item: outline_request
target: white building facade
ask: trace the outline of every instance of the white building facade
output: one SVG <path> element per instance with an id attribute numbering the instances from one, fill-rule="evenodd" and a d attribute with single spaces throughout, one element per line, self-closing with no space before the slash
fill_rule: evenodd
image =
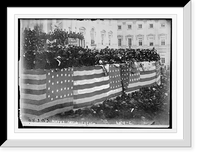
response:
<path id="1" fill-rule="evenodd" d="M 171 20 L 146 20 L 142 19 L 128 20 L 115 19 L 117 20 L 109 19 L 97 19 L 93 20 L 89 19 L 28 19 L 26 20 L 24 19 L 20 21 L 21 29 L 28 28 L 33 29 L 35 25 L 39 25 L 43 31 L 47 33 L 54 30 L 57 26 L 58 27 L 63 30 L 70 32 L 70 31 L 78 33 L 83 33 L 84 39 L 81 44 L 83 47 L 102 49 L 107 47 L 116 49 L 123 48 L 131 48 L 136 49 L 140 48 L 145 49 L 151 49 L 154 47 L 160 55 L 161 59 L 161 62 L 165 65 L 169 66 L 170 64 L 171 38 Z"/>
<path id="2" fill-rule="evenodd" d="M 135 49 L 139 48 L 146 49 L 151 49 L 154 47 L 160 55 L 162 64 L 169 66 L 170 65 L 170 61 L 171 41 L 171 20 L 147 20 L 140 19 L 136 20 L 118 20 L 117 23 L 117 32 L 118 44 L 118 48 L 131 48 Z"/>
<path id="3" fill-rule="evenodd" d="M 101 19 L 94 20 L 86 19 L 82 20 L 72 19 L 50 19 L 52 20 L 47 19 L 48 20 L 44 19 L 40 20 L 21 20 L 21 28 L 23 29 L 26 27 L 33 29 L 35 25 L 39 25 L 42 29 L 43 31 L 47 33 L 54 30 L 57 26 L 58 27 L 63 30 L 70 32 L 70 31 L 78 33 L 82 33 L 84 37 L 83 46 L 84 47 L 100 49 L 108 47 L 111 48 L 116 48 L 118 47 L 117 42 L 117 20 L 99 20 Z"/>

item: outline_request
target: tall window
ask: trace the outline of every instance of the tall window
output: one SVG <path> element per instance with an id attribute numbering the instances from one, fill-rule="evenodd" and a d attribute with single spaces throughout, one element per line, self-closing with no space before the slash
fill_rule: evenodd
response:
<path id="1" fill-rule="evenodd" d="M 121 25 L 118 25 L 118 30 L 121 30 L 122 29 Z"/>
<path id="2" fill-rule="evenodd" d="M 165 23 L 161 23 L 161 28 L 164 28 L 165 27 Z"/>
<path id="3" fill-rule="evenodd" d="M 111 37 L 112 37 L 110 33 L 109 35 L 109 45 L 111 45 Z"/>
<path id="4" fill-rule="evenodd" d="M 85 38 L 86 30 L 84 27 L 81 27 L 80 29 L 79 27 L 79 31 Z M 81 42 L 81 46 L 84 47 L 85 47 L 85 42 L 84 38 Z"/>
<path id="5" fill-rule="evenodd" d="M 118 46 L 122 46 L 122 39 L 120 37 L 118 40 Z"/>
<path id="6" fill-rule="evenodd" d="M 142 28 L 142 24 L 138 24 L 138 28 L 141 29 Z"/>
<path id="7" fill-rule="evenodd" d="M 103 46 L 104 42 L 104 34 L 101 34 L 101 43 Z"/>
<path id="8" fill-rule="evenodd" d="M 132 45 L 132 39 L 130 38 L 128 38 L 128 46 L 131 47 Z"/>
<path id="9" fill-rule="evenodd" d="M 132 29 L 132 25 L 128 25 L 128 29 Z"/>
<path id="10" fill-rule="evenodd" d="M 149 42 L 148 41 L 149 45 L 150 46 L 154 46 L 155 36 L 156 35 L 150 34 L 148 36 L 147 34 L 147 38 Z"/>
<path id="11" fill-rule="evenodd" d="M 101 33 L 101 44 L 104 45 L 105 36 L 106 32 L 104 29 Z"/>
<path id="12" fill-rule="evenodd" d="M 95 44 L 95 38 L 94 40 L 95 36 L 95 32 L 94 28 L 92 28 L 90 33 L 91 39 L 91 45 Z"/>
<path id="13" fill-rule="evenodd" d="M 109 45 L 111 45 L 111 41 L 113 34 L 113 32 L 111 31 L 109 32 L 108 33 Z"/>
<path id="14" fill-rule="evenodd" d="M 139 46 L 142 46 L 142 39 L 139 39 Z"/>
<path id="15" fill-rule="evenodd" d="M 165 45 L 165 40 L 163 38 L 161 41 L 161 45 Z"/>
<path id="16" fill-rule="evenodd" d="M 149 28 L 153 28 L 153 24 L 149 24 Z"/>
<path id="17" fill-rule="evenodd" d="M 151 42 L 150 41 L 149 46 L 153 46 L 153 42 Z"/>
<path id="18" fill-rule="evenodd" d="M 165 63 L 165 58 L 161 58 L 161 61 L 164 65 Z"/>

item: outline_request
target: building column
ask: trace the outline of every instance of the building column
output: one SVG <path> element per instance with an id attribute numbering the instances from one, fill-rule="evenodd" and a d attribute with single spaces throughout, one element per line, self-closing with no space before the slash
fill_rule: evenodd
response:
<path id="1" fill-rule="evenodd" d="M 155 20 L 155 28 L 156 26 L 155 31 L 155 46 L 159 46 L 159 40 L 158 37 L 159 39 L 158 33 L 159 25 L 158 20 Z"/>
<path id="2" fill-rule="evenodd" d="M 43 24 L 42 22 L 43 27 L 43 31 L 46 33 L 48 33 L 48 24 L 47 20 L 43 20 Z"/>
<path id="3" fill-rule="evenodd" d="M 133 20 L 133 34 L 132 32 L 133 36 L 133 46 L 134 48 L 137 47 L 137 43 L 136 36 L 137 29 L 136 20 Z"/>
<path id="4" fill-rule="evenodd" d="M 147 28 L 148 30 L 147 20 L 144 20 L 144 42 L 143 46 L 145 46 L 146 48 L 147 44 Z"/>
<path id="5" fill-rule="evenodd" d="M 87 45 L 89 49 L 91 44 L 91 39 L 90 34 L 91 28 L 89 26 L 87 29 L 86 27 L 85 38 L 85 48 Z"/>

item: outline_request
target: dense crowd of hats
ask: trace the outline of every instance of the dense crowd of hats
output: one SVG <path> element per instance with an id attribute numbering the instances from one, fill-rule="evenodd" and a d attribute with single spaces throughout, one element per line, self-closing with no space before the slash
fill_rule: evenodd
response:
<path id="1" fill-rule="evenodd" d="M 28 52 L 25 53 L 23 59 L 25 64 L 24 67 L 30 69 L 50 69 L 61 68 L 59 69 L 71 67 L 92 66 L 102 64 L 103 64 L 125 63 L 130 61 L 135 60 L 138 62 L 147 61 L 156 61 L 160 60 L 160 58 L 155 49 L 141 49 L 143 50 L 137 49 L 111 49 L 107 48 L 99 50 L 93 50 L 76 46 L 69 46 L 69 47 L 57 49 L 57 47 L 52 47 L 48 48 L 51 50 L 38 53 Z M 56 48 L 57 50 L 56 52 L 52 49 Z"/>
<path id="2" fill-rule="evenodd" d="M 70 37 L 74 38 L 83 39 L 82 35 L 78 33 L 69 33 L 59 29 L 55 29 L 54 31 L 47 34 L 41 31 L 39 27 L 35 27 L 33 30 L 27 29 L 23 30 L 22 51 L 22 59 L 25 68 L 30 69 L 49 69 L 75 67 L 88 66 L 92 66 L 102 64 L 124 63 L 130 61 L 134 59 L 137 61 L 155 61 L 160 60 L 160 57 L 154 48 L 152 49 L 113 49 L 107 48 L 99 50 L 85 48 L 78 46 L 68 45 L 68 38 Z"/>

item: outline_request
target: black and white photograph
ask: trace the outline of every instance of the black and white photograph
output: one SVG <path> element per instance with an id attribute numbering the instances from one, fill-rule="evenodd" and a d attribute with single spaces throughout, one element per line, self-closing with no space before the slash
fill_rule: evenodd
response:
<path id="1" fill-rule="evenodd" d="M 18 84 L 19 88 L 18 113 L 20 128 L 36 127 L 89 128 L 158 128 L 167 129 L 172 128 L 172 81 L 172 19 L 168 18 L 20 18 L 18 21 L 18 53 L 19 57 L 18 64 Z"/>

